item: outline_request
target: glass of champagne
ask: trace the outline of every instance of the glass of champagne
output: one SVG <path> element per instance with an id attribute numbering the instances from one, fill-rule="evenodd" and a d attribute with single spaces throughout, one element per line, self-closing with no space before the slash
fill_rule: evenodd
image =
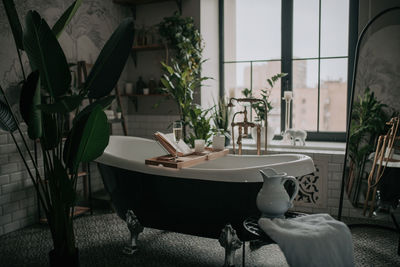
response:
<path id="1" fill-rule="evenodd" d="M 173 130 L 174 140 L 176 144 L 177 147 L 179 142 L 182 138 L 183 132 L 182 126 L 182 122 L 180 121 L 176 121 L 174 122 L 173 123 Z M 175 161 L 177 161 L 178 155 L 178 151 L 176 147 L 175 156 Z"/>

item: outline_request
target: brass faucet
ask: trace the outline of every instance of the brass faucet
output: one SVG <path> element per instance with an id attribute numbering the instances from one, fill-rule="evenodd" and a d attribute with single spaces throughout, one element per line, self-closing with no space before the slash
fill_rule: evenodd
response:
<path id="1" fill-rule="evenodd" d="M 238 154 L 241 155 L 242 153 L 242 138 L 248 136 L 248 128 L 251 127 L 251 128 L 256 127 L 257 129 L 257 137 L 256 141 L 257 147 L 257 155 L 261 155 L 261 125 L 248 121 L 247 116 L 247 109 L 245 106 L 245 110 L 234 113 L 231 124 L 232 131 L 233 149 L 233 153 L 236 153 L 235 147 L 234 134 L 234 127 L 237 126 L 239 127 L 239 134 L 238 138 L 237 143 L 239 147 L 238 150 Z M 266 101 L 262 99 L 252 98 L 230 98 L 228 105 L 228 107 L 234 107 L 233 101 L 240 102 L 245 102 L 250 103 L 250 106 L 255 103 L 261 102 L 264 106 L 265 110 L 267 110 L 267 105 Z M 267 149 L 267 113 L 265 113 L 265 119 L 264 117 L 265 125 L 265 148 L 264 152 L 266 155 Z M 235 118 L 237 114 L 244 114 L 244 120 L 241 122 L 235 122 Z"/>

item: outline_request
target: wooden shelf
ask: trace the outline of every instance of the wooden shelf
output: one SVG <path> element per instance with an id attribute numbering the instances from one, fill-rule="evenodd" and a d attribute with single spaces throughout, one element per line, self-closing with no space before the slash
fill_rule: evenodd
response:
<path id="1" fill-rule="evenodd" d="M 113 0 L 113 2 L 117 4 L 129 6 L 136 5 L 146 4 L 155 3 L 163 2 L 174 1 L 172 0 Z"/>
<path id="2" fill-rule="evenodd" d="M 159 50 L 163 50 L 167 47 L 163 44 L 153 44 L 149 45 L 146 45 L 134 46 L 133 45 L 132 50 L 136 52 L 143 51 L 152 51 Z"/>
<path id="3" fill-rule="evenodd" d="M 148 95 L 140 94 L 123 94 L 125 95 L 120 95 L 124 97 L 124 96 L 127 97 L 135 97 L 139 96 L 143 97 L 141 96 L 145 97 L 154 96 L 152 97 L 157 96 L 162 96 L 164 97 L 169 95 L 167 94 L 146 94 Z"/>

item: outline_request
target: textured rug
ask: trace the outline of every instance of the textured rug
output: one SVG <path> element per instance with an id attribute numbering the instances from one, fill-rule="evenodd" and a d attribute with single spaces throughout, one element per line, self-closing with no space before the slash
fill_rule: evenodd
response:
<path id="1" fill-rule="evenodd" d="M 129 233 L 125 223 L 113 213 L 102 213 L 83 216 L 75 220 L 76 237 L 80 255 L 81 266 L 134 266 L 147 267 L 211 266 L 223 266 L 224 252 L 217 240 L 197 237 L 152 229 L 145 229 L 138 239 L 140 248 L 133 256 L 126 256 L 121 251 L 128 241 Z M 7 234 L 0 237 L 0 266 L 48 266 L 48 253 L 52 247 L 51 237 L 46 225 L 35 225 L 30 227 Z M 355 252 L 355 261 L 357 266 L 400 266 L 400 258 L 397 254 L 398 235 L 392 231 L 368 227 L 356 227 L 351 229 L 353 236 Z M 288 266 L 279 246 L 271 244 L 252 251 L 246 243 L 246 266 Z M 238 249 L 235 260 L 236 266 L 241 266 L 242 251 Z"/>

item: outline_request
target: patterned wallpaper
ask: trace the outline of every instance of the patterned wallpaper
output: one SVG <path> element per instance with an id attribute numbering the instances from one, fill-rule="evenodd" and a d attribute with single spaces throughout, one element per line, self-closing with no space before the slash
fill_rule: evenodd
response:
<path id="1" fill-rule="evenodd" d="M 113 4 L 111 0 L 84 0 L 78 11 L 62 35 L 59 40 L 66 56 L 68 61 L 73 62 L 80 60 L 85 60 L 90 63 L 94 63 L 101 49 L 121 20 L 130 15 L 129 9 Z M 22 74 L 10 27 L 2 4 L 1 3 L 0 14 L 0 85 L 5 88 L 13 103 L 17 102 L 19 91 L 11 87 L 22 80 Z M 39 12 L 46 20 L 51 28 L 57 20 L 73 1 L 71 0 L 14 0 L 23 29 L 25 26 L 25 16 L 29 10 L 33 9 Z M 28 66 L 27 57 L 23 55 L 23 61 L 26 67 Z"/>

